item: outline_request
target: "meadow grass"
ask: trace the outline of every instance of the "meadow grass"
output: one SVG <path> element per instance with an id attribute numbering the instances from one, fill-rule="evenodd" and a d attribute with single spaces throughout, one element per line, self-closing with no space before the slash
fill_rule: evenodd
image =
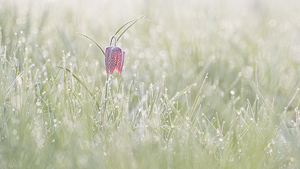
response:
<path id="1" fill-rule="evenodd" d="M 154 168 L 300 168 L 299 122 L 300 118 L 299 108 L 300 100 L 299 88 L 300 40 L 300 21 L 299 2 L 295 0 L 286 2 L 282 0 L 266 1 L 247 0 L 242 2 L 238 0 L 214 1 L 145 1 L 76 1 L 36 1 L 0 0 L 0 168 L 109 168 L 113 169 Z M 126 22 L 143 16 L 146 12 L 148 15 L 133 26 L 120 38 L 118 44 L 126 53 L 123 71 L 121 75 L 114 73 L 107 82 L 103 54 L 94 43 L 80 34 L 85 34 L 94 39 L 104 49 L 108 46 L 111 36 Z"/>

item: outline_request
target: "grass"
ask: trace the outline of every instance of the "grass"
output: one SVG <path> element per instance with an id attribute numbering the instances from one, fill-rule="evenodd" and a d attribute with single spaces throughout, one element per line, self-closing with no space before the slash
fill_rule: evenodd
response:
<path id="1" fill-rule="evenodd" d="M 286 2 L 281 0 L 260 2 L 252 0 L 241 2 L 237 0 L 217 1 L 200 1 L 192 0 L 187 3 L 177 0 L 171 2 L 157 1 L 124 2 L 110 1 L 63 1 L 14 1 L 0 0 L 0 168 L 169 168 L 299 168 L 300 151 L 299 138 L 300 134 L 299 111 L 300 100 L 299 87 L 300 81 L 299 74 L 300 18 L 297 1 Z M 106 76 L 103 54 L 93 42 L 78 34 L 79 32 L 92 38 L 103 48 L 109 45 L 110 39 L 122 24 L 144 15 L 149 14 L 135 24 L 123 35 L 117 44 L 126 52 L 123 73 L 119 75 L 115 73 L 108 79 L 107 101 L 105 91 Z"/>

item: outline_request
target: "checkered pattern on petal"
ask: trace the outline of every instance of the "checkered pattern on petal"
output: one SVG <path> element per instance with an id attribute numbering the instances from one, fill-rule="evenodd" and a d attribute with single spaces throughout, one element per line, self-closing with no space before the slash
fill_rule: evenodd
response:
<path id="1" fill-rule="evenodd" d="M 107 73 L 108 73 L 112 74 L 115 68 L 116 62 L 115 56 L 113 50 L 113 48 L 116 46 L 111 46 L 106 48 L 105 57 L 105 65 Z"/>
<path id="2" fill-rule="evenodd" d="M 125 53 L 122 49 L 116 46 L 110 46 L 106 48 L 105 55 L 105 65 L 107 73 L 112 74 L 115 69 L 116 69 L 118 74 L 121 74 L 123 66 L 124 61 Z"/>
<path id="3" fill-rule="evenodd" d="M 117 63 L 116 66 L 116 70 L 118 74 L 121 74 L 124 62 L 125 53 L 121 48 L 118 52 L 117 62 L 115 63 Z"/>

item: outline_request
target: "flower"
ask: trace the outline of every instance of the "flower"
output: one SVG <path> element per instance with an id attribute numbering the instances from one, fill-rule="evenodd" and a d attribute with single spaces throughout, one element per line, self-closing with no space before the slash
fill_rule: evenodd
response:
<path id="1" fill-rule="evenodd" d="M 117 73 L 120 74 L 121 74 L 123 66 L 124 61 L 125 53 L 120 47 L 114 46 L 110 46 L 106 48 L 105 55 L 105 65 L 107 73 L 108 73 L 112 74 L 115 69 L 116 69 Z"/>
<path id="2" fill-rule="evenodd" d="M 115 45 L 107 47 L 105 53 L 105 65 L 107 73 L 112 74 L 115 69 L 116 69 L 117 73 L 120 74 L 121 74 L 124 62 L 125 53 L 121 48 L 116 46 L 116 39 L 114 35 L 112 38 L 113 39 L 115 39 Z"/>

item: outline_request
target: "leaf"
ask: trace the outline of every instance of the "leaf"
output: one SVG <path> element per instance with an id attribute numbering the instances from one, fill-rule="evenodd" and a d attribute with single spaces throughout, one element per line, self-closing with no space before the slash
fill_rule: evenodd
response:
<path id="1" fill-rule="evenodd" d="M 172 98 L 171 100 L 176 100 L 178 98 L 190 89 L 194 86 L 196 85 L 192 84 L 186 87 L 186 88 L 179 92 L 173 97 Z"/>
<path id="2" fill-rule="evenodd" d="M 147 16 L 149 14 L 146 14 L 144 15 L 139 18 L 135 20 L 130 21 L 125 24 L 119 28 L 115 34 L 116 36 L 117 32 L 118 34 L 120 30 L 130 23 L 131 23 L 127 28 L 123 31 L 117 39 L 118 42 L 119 40 L 126 31 L 138 21 L 143 18 Z M 132 23 L 130 22 L 134 22 Z"/>
<path id="3" fill-rule="evenodd" d="M 74 78 L 81 84 L 82 84 L 83 87 L 89 92 L 92 97 L 94 97 L 94 95 L 90 90 L 85 84 L 85 83 L 82 82 L 79 77 L 72 72 L 71 71 L 70 69 L 62 67 L 63 66 L 56 66 L 57 68 L 64 69 L 70 73 L 71 73 Z"/>
<path id="4" fill-rule="evenodd" d="M 119 28 L 114 35 L 118 35 L 116 34 L 123 28 L 130 23 L 135 21 L 137 19 L 133 20 L 132 20 L 126 23 Z"/>
<path id="5" fill-rule="evenodd" d="M 105 54 L 105 52 L 104 51 L 98 43 L 88 36 L 84 34 L 80 33 L 77 33 L 89 39 L 96 44 L 96 46 L 100 49 L 103 54 L 104 56 Z"/>
<path id="6" fill-rule="evenodd" d="M 208 73 L 207 73 L 200 88 L 196 98 L 193 105 L 192 110 L 192 112 L 195 111 L 196 106 L 198 102 L 198 100 L 202 92 L 202 90 L 207 78 L 208 78 Z"/>

